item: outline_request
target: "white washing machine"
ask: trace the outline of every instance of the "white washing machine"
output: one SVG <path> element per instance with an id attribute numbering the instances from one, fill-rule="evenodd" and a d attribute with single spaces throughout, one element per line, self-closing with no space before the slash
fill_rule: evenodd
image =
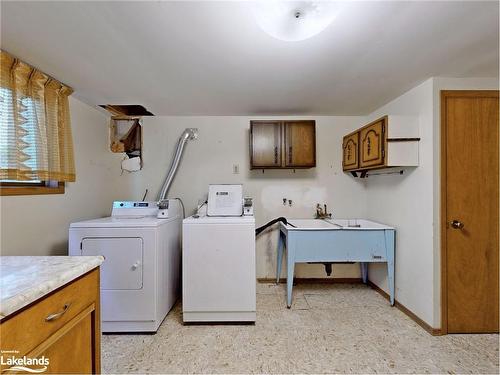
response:
<path id="1" fill-rule="evenodd" d="M 256 316 L 256 275 L 255 252 L 255 220 L 253 216 L 224 217 L 187 217 L 183 222 L 182 268 L 183 278 L 183 322 L 255 322 Z"/>
<path id="2" fill-rule="evenodd" d="M 181 228 L 182 214 L 180 203 L 176 200 L 169 200 L 168 218 L 157 218 L 158 209 L 156 202 L 114 202 L 111 217 L 72 223 L 69 230 L 69 254 L 74 256 L 79 255 L 102 255 L 106 258 L 101 267 L 101 328 L 103 332 L 155 332 L 177 299 L 180 287 Z"/>

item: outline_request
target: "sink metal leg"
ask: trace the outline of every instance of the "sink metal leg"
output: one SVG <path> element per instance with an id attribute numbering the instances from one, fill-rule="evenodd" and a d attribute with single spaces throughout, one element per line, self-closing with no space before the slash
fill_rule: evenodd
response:
<path id="1" fill-rule="evenodd" d="M 389 230 L 385 230 L 386 249 L 387 259 L 388 279 L 388 283 L 390 298 L 390 302 L 393 306 L 395 302 L 395 274 L 394 276 L 395 270 L 395 246 L 394 231 Z"/>
<path id="2" fill-rule="evenodd" d="M 288 240 L 287 247 L 287 307 L 291 309 L 292 299 L 292 293 L 294 276 L 295 256 L 295 246 L 290 244 Z"/>
<path id="3" fill-rule="evenodd" d="M 277 259 L 276 274 L 276 283 L 279 284 L 280 276 L 281 276 L 282 262 L 284 247 L 284 236 L 280 230 L 279 234 L 278 245 Z"/>
<path id="4" fill-rule="evenodd" d="M 362 278 L 363 283 L 365 284 L 367 283 L 368 275 L 368 263 L 366 262 L 361 262 L 360 265 L 361 272 Z"/>

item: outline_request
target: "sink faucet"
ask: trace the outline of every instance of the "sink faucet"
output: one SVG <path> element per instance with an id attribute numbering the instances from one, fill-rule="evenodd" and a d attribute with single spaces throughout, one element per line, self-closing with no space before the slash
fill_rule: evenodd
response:
<path id="1" fill-rule="evenodd" d="M 331 218 L 332 216 L 332 214 L 327 212 L 327 205 L 325 204 L 324 203 L 323 207 L 318 203 L 316 207 L 316 219 L 322 219 Z"/>

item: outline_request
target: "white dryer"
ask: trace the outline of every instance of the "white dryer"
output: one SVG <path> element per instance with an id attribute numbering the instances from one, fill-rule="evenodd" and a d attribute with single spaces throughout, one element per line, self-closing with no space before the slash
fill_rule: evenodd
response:
<path id="1" fill-rule="evenodd" d="M 255 252 L 255 220 L 253 216 L 224 217 L 200 217 L 192 216 L 183 221 L 182 271 L 183 275 L 183 322 L 255 322 L 256 316 L 256 275 Z"/>
<path id="2" fill-rule="evenodd" d="M 180 203 L 176 200 L 169 200 L 168 218 L 157 218 L 158 209 L 156 202 L 114 202 L 111 217 L 72 223 L 69 230 L 69 254 L 74 256 L 79 255 L 102 255 L 106 258 L 101 267 L 101 328 L 103 332 L 147 332 L 156 331 L 178 297 L 180 286 L 181 231 L 182 213 Z"/>

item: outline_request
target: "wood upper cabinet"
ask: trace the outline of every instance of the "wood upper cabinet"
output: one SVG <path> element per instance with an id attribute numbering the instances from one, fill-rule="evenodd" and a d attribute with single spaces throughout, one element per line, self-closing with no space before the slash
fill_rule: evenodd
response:
<path id="1" fill-rule="evenodd" d="M 282 121 L 251 121 L 250 136 L 251 164 L 251 168 L 277 168 L 281 166 L 282 156 L 282 149 L 281 145 L 282 141 Z"/>
<path id="2" fill-rule="evenodd" d="M 314 167 L 316 166 L 316 152 L 315 121 L 284 121 L 284 133 L 285 167 L 301 168 Z"/>
<path id="3" fill-rule="evenodd" d="M 385 146 L 386 140 L 385 136 L 386 118 L 384 117 L 362 128 L 359 133 L 360 135 L 360 161 L 359 165 L 361 168 L 377 166 L 381 166 L 384 165 L 385 159 Z"/>
<path id="4" fill-rule="evenodd" d="M 343 170 L 351 170 L 359 168 L 359 160 L 358 156 L 359 152 L 358 148 L 359 142 L 359 132 L 355 132 L 355 133 L 348 135 L 343 138 Z"/>
<path id="5" fill-rule="evenodd" d="M 315 127 L 315 121 L 309 120 L 285 121 L 273 121 L 251 121 L 250 128 L 250 163 L 251 169 L 263 169 L 272 168 L 276 169 L 285 168 L 310 168 L 316 166 L 316 150 Z"/>
<path id="6" fill-rule="evenodd" d="M 347 135 L 343 138 L 342 153 L 343 151 L 343 170 L 351 172 L 356 176 L 356 171 L 366 172 L 366 170 L 390 167 L 397 167 L 418 166 L 419 152 L 419 145 L 418 117 L 394 115 L 388 115 L 370 123 L 354 132 Z"/>

